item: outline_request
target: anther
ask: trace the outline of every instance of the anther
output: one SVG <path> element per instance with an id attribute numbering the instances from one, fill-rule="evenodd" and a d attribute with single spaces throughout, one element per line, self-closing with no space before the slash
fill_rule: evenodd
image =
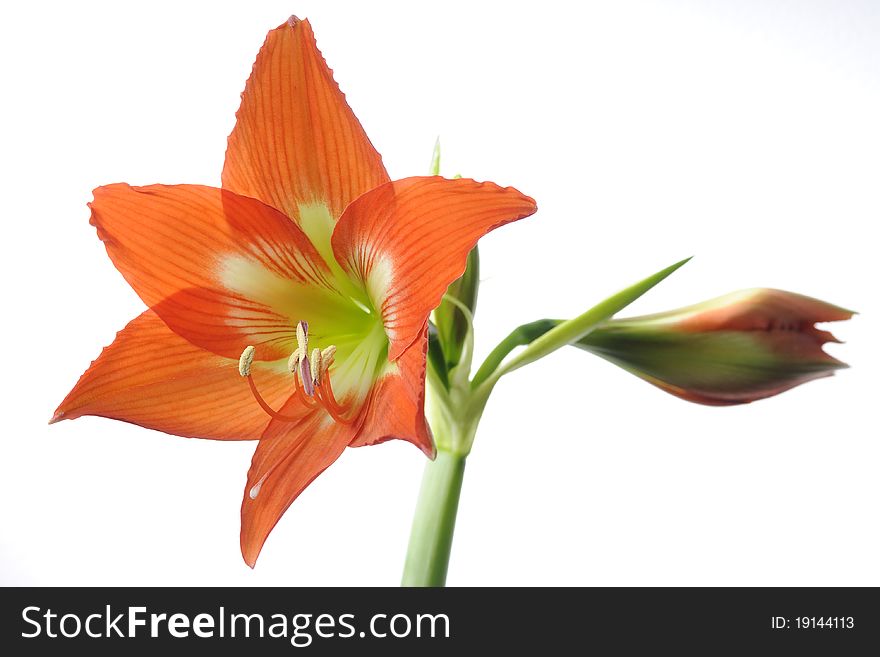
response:
<path id="1" fill-rule="evenodd" d="M 298 347 L 291 355 L 288 361 L 288 370 L 295 375 L 299 367 L 299 363 L 302 356 L 301 352 Z"/>
<path id="2" fill-rule="evenodd" d="M 320 384 L 321 376 L 323 367 L 322 366 L 322 351 L 318 348 L 314 348 L 311 354 L 310 365 L 313 382 L 316 386 Z"/>
<path id="3" fill-rule="evenodd" d="M 251 366 L 254 359 L 255 351 L 255 347 L 249 344 L 243 351 L 239 360 L 239 374 L 243 377 L 249 377 Z"/>
<path id="4" fill-rule="evenodd" d="M 308 323 L 304 321 L 300 321 L 297 325 L 296 330 L 296 336 L 299 350 L 303 356 L 307 356 L 308 352 Z"/>
<path id="5" fill-rule="evenodd" d="M 333 344 L 322 350 L 321 355 L 321 370 L 319 378 L 323 379 L 329 368 L 333 363 L 335 358 L 336 348 Z"/>

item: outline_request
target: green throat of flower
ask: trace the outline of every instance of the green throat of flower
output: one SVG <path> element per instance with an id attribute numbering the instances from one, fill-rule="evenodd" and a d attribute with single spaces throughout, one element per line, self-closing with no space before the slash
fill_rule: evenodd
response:
<path id="1" fill-rule="evenodd" d="M 329 214 L 323 205 L 301 206 L 301 226 L 328 266 L 330 274 L 324 285 L 307 284 L 284 279 L 253 261 L 240 258 L 227 260 L 224 264 L 224 278 L 230 288 L 262 303 L 296 322 L 295 343 L 291 331 L 268 337 L 275 343 L 290 350 L 286 368 L 292 378 L 293 393 L 305 408 L 322 407 L 336 422 L 353 422 L 377 380 L 397 367 L 388 361 L 389 341 L 369 283 L 362 283 L 345 273 L 335 259 L 330 241 L 332 226 Z M 260 395 L 251 373 L 251 364 L 258 355 L 256 347 L 248 346 L 241 355 L 239 373 L 247 378 L 256 401 L 274 419 L 298 423 L 303 416 L 287 416 L 272 409 Z M 283 362 L 268 363 L 281 369 Z"/>

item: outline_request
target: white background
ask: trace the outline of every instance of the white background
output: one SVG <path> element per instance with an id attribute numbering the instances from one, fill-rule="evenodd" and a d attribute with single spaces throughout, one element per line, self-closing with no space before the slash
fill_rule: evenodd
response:
<path id="1" fill-rule="evenodd" d="M 830 350 L 854 367 L 771 400 L 733 409 L 704 408 L 680 401 L 587 354 L 567 349 L 502 381 L 490 402 L 467 471 L 449 576 L 451 585 L 879 585 L 877 378 L 878 366 L 877 224 L 880 206 L 880 11 L 873 2 L 799 2 L 413 3 L 288 1 L 282 2 L 6 3 L 0 23 L 2 231 L 3 428 L 0 455 L 0 581 L 4 584 L 395 585 L 399 578 L 424 457 L 404 442 L 348 451 L 290 509 L 270 537 L 254 572 L 239 557 L 239 506 L 253 444 L 186 440 L 103 419 L 87 418 L 46 427 L 49 416 L 87 365 L 143 305 L 112 266 L 88 221 L 87 203 L 95 186 L 119 181 L 217 184 L 239 94 L 266 32 L 294 13 L 312 21 L 322 51 L 393 177 L 424 174 L 436 135 L 443 141 L 443 171 L 514 185 L 539 200 L 538 215 L 485 238 L 478 327 L 478 357 L 519 323 L 547 316 L 569 317 L 624 286 L 689 254 L 697 258 L 631 309 L 638 313 L 666 309 L 753 285 L 796 290 L 862 311 L 835 331 L 849 343 Z"/>

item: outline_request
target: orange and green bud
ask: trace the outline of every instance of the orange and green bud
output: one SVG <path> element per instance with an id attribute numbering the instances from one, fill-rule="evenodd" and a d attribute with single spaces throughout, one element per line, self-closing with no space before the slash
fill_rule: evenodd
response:
<path id="1" fill-rule="evenodd" d="M 712 405 L 728 405 L 745 403 L 772 396 L 812 380 L 832 375 L 834 371 L 848 366 L 824 351 L 823 344 L 837 341 L 831 333 L 816 328 L 816 323 L 849 319 L 854 313 L 834 305 L 798 294 L 772 289 L 752 289 L 734 293 L 692 306 L 658 314 L 606 322 L 577 342 L 576 346 L 602 357 L 668 392 L 689 401 Z"/>

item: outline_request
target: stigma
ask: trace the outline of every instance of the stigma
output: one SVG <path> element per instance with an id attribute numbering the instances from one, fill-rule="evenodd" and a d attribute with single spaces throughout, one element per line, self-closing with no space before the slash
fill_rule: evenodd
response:
<path id="1" fill-rule="evenodd" d="M 308 408 L 322 407 L 335 421 L 349 425 L 354 419 L 352 410 L 341 405 L 336 400 L 330 381 L 330 368 L 335 363 L 336 348 L 334 344 L 321 349 L 315 346 L 309 353 L 309 324 L 305 321 L 299 321 L 296 326 L 296 337 L 297 347 L 290 356 L 287 363 L 288 370 L 293 376 L 293 393 L 302 405 Z M 255 346 L 247 346 L 242 353 L 239 362 L 239 375 L 247 379 L 253 396 L 262 409 L 271 417 L 286 422 L 299 422 L 307 416 L 295 417 L 284 415 L 272 409 L 260 394 L 254 382 L 251 371 L 256 351 Z"/>

